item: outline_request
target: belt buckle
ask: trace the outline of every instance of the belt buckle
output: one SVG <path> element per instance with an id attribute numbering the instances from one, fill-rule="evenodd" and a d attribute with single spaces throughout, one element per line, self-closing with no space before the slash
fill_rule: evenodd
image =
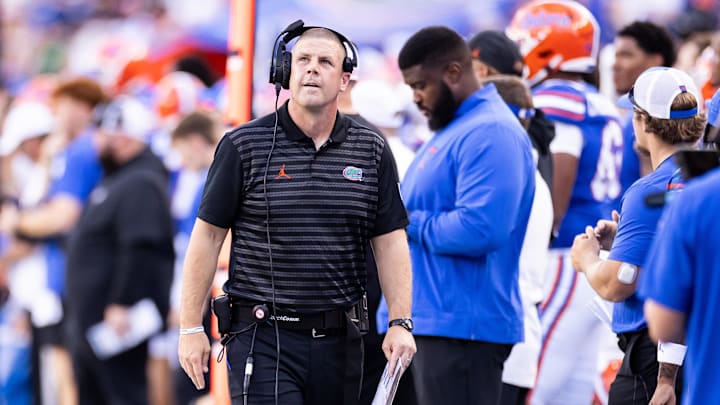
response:
<path id="1" fill-rule="evenodd" d="M 312 328 L 312 337 L 315 338 L 322 338 L 327 336 L 325 334 L 321 334 L 317 332 L 315 328 Z"/>

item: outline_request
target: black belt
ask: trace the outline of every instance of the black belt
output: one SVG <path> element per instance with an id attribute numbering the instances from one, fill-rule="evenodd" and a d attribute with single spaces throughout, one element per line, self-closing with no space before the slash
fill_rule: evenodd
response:
<path id="1" fill-rule="evenodd" d="M 317 313 L 307 314 L 292 312 L 278 310 L 274 315 L 271 308 L 268 320 L 272 322 L 277 322 L 279 328 L 294 330 L 314 330 L 318 331 L 337 330 L 346 329 L 346 318 L 345 309 L 338 309 Z M 233 321 L 255 322 L 256 319 L 253 313 L 254 304 L 250 304 L 233 302 L 232 307 L 232 317 Z"/>

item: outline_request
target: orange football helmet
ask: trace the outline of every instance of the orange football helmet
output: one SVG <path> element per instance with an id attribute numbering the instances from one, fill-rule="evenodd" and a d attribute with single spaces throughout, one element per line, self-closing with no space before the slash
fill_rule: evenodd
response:
<path id="1" fill-rule="evenodd" d="M 518 9 L 506 31 L 507 35 L 519 45 L 525 64 L 524 77 L 532 87 L 545 79 L 551 73 L 557 71 L 585 73 L 592 73 L 595 67 L 599 45 L 600 29 L 596 19 L 586 7 L 574 1 L 556 0 L 542 0 L 531 2 Z"/>

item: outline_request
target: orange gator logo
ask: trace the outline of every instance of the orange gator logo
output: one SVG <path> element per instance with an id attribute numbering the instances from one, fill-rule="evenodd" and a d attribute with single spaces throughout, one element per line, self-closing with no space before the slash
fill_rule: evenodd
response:
<path id="1" fill-rule="evenodd" d="M 282 164 L 282 165 L 277 176 L 275 176 L 275 179 L 280 179 L 282 178 L 291 179 L 292 177 L 286 173 L 285 168 L 285 164 Z"/>

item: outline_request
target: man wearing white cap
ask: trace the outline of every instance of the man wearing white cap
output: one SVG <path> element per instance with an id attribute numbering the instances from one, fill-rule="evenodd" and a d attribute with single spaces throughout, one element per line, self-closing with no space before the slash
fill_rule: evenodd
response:
<path id="1" fill-rule="evenodd" d="M 585 273 L 591 287 L 604 299 L 615 302 L 612 319 L 612 329 L 618 336 L 620 349 L 625 353 L 622 365 L 610 389 L 609 404 L 629 404 L 640 399 L 645 403 L 675 403 L 675 398 L 680 392 L 681 384 L 675 381 L 678 367 L 682 364 L 682 357 L 667 357 L 668 353 L 685 350 L 677 345 L 660 343 L 660 348 L 653 343 L 649 336 L 643 312 L 643 300 L 636 295 L 637 281 L 655 233 L 662 209 L 645 204 L 646 196 L 682 188 L 682 181 L 672 155 L 681 148 L 695 145 L 703 134 L 706 118 L 698 111 L 703 101 L 696 86 L 686 73 L 672 68 L 652 68 L 641 73 L 627 97 L 633 106 L 633 123 L 638 145 L 649 151 L 653 172 L 635 182 L 623 195 L 620 215 L 613 213 L 613 220 L 600 220 L 595 227 L 588 223 L 585 233 L 576 236 L 571 251 L 573 265 L 580 272 Z M 601 259 L 599 255 L 601 249 L 610 250 L 608 259 Z"/>
<path id="2" fill-rule="evenodd" d="M 78 388 L 80 404 L 115 403 L 141 404 L 147 402 L 147 338 L 160 330 L 168 312 L 170 283 L 172 278 L 174 258 L 172 221 L 169 206 L 167 174 L 161 161 L 149 149 L 146 142 L 153 125 L 153 116 L 136 100 L 122 96 L 99 111 L 97 144 L 104 175 L 99 185 L 91 192 L 89 200 L 68 247 L 67 272 L 67 332 Z M 97 323 L 121 339 L 107 349 L 90 329 Z M 119 348 L 118 343 L 135 334 L 143 335 L 138 340 Z M 142 308 L 149 308 L 148 316 L 132 317 Z"/>

